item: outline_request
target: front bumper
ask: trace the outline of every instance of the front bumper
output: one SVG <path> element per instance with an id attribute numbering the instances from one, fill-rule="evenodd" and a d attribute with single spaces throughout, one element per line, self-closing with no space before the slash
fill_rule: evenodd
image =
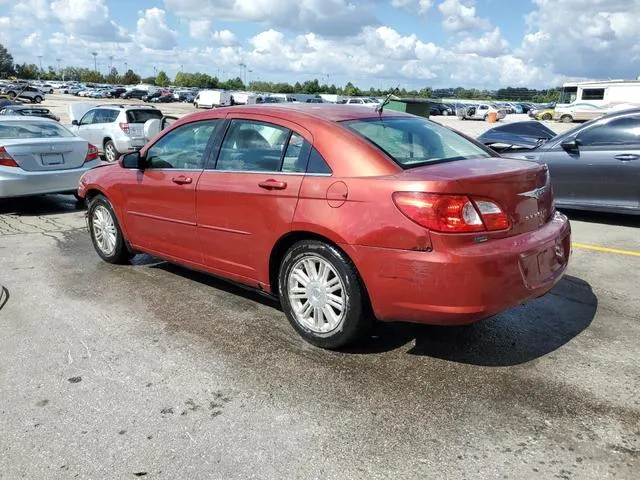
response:
<path id="1" fill-rule="evenodd" d="M 89 170 L 101 164 L 100 159 L 84 164 L 81 168 L 64 170 L 46 171 L 26 171 L 16 167 L 0 167 L 0 198 L 18 197 L 51 193 L 58 193 L 73 192 L 77 191 L 79 180 L 82 175 Z"/>
<path id="2" fill-rule="evenodd" d="M 558 212 L 551 221 L 538 230 L 511 237 L 444 251 L 421 252 L 356 246 L 351 248 L 350 252 L 366 286 L 376 317 L 384 321 L 403 321 L 447 325 L 473 323 L 545 294 L 560 280 L 567 266 L 570 252 L 570 226 L 566 217 Z"/>

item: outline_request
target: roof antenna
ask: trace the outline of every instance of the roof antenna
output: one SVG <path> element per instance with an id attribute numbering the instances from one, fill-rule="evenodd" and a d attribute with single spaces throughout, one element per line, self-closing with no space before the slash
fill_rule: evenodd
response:
<path id="1" fill-rule="evenodd" d="M 391 90 L 380 105 L 376 107 L 375 111 L 380 115 L 382 115 L 384 107 L 389 103 L 392 96 L 398 91 L 399 87 L 399 85 L 398 85 Z"/>

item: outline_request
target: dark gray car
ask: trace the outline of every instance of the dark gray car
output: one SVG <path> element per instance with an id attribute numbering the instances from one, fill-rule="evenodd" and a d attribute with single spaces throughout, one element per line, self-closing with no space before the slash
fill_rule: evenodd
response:
<path id="1" fill-rule="evenodd" d="M 610 114 L 583 124 L 566 133 L 546 139 L 542 129 L 537 140 L 530 128 L 537 122 L 523 122 L 523 132 L 507 132 L 494 129 L 483 134 L 478 140 L 497 149 L 503 156 L 530 160 L 548 164 L 557 207 L 640 215 L 640 108 Z"/>

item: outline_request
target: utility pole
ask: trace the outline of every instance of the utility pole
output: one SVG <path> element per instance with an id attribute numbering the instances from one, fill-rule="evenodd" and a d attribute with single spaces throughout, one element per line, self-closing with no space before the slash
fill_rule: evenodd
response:
<path id="1" fill-rule="evenodd" d="M 94 58 L 94 71 L 98 72 L 97 71 L 97 57 L 98 53 L 96 52 L 92 52 L 91 54 Z"/>

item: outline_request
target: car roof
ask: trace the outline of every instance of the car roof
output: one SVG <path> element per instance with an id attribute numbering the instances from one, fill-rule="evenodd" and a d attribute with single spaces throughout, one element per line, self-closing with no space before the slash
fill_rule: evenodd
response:
<path id="1" fill-rule="evenodd" d="M 240 114 L 267 115 L 294 120 L 307 120 L 312 119 L 336 122 L 377 117 L 379 115 L 375 110 L 370 107 L 347 106 L 342 104 L 313 104 L 303 103 L 299 104 L 277 103 L 265 104 L 227 107 L 198 113 L 194 114 L 200 119 L 208 118 L 212 112 L 231 112 Z M 401 112 L 390 110 L 383 110 L 382 117 L 412 116 Z M 194 119 L 197 118 L 189 116 Z"/>

